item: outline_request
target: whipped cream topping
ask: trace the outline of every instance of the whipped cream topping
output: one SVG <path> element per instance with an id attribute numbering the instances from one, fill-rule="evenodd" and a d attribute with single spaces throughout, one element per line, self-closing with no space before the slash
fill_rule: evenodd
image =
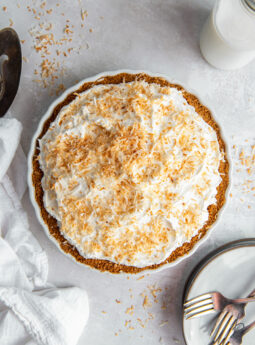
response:
<path id="1" fill-rule="evenodd" d="M 39 162 L 44 175 L 42 182 L 44 193 L 44 205 L 48 212 L 57 219 L 61 233 L 86 258 L 105 259 L 120 264 L 142 267 L 162 262 L 170 255 L 172 251 L 195 236 L 208 219 L 208 206 L 216 203 L 217 186 L 221 183 L 219 164 L 224 155 L 220 152 L 216 133 L 187 102 L 180 91 L 175 88 L 165 87 L 140 80 L 128 83 L 99 85 L 77 95 L 75 99 L 62 109 L 41 140 Z"/>

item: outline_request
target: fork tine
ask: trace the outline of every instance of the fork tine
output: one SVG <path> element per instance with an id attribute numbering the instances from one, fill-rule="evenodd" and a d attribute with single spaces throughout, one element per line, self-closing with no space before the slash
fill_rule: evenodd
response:
<path id="1" fill-rule="evenodd" d="M 186 313 L 185 316 L 186 320 L 197 317 L 202 316 L 209 314 L 213 312 L 215 312 L 214 308 L 210 308 L 210 309 L 203 310 L 199 312 L 197 312 L 188 316 L 187 315 Z"/>
<path id="2" fill-rule="evenodd" d="M 224 345 L 222 344 L 225 342 L 225 338 L 227 341 L 230 337 L 232 333 L 232 331 L 235 326 L 237 321 L 233 315 L 228 322 L 219 339 L 220 343 L 220 344 Z"/>
<path id="3" fill-rule="evenodd" d="M 226 327 L 226 325 L 228 325 L 230 320 L 232 317 L 232 315 L 228 312 L 225 316 L 218 328 L 217 332 L 214 338 L 215 341 L 220 339 L 220 337 L 224 331 Z"/>
<path id="4" fill-rule="evenodd" d="M 216 323 L 213 329 L 210 334 L 210 337 L 213 337 L 221 322 L 227 313 L 227 311 L 223 311 L 218 318 Z"/>
<path id="5" fill-rule="evenodd" d="M 211 294 L 209 293 L 205 293 L 207 294 L 203 294 L 193 298 L 189 300 L 184 303 L 184 307 L 188 306 L 189 305 L 194 303 L 195 302 L 206 299 L 210 297 L 211 299 Z"/>
<path id="6" fill-rule="evenodd" d="M 226 345 L 226 344 L 230 338 L 232 334 L 233 330 L 234 330 L 237 323 L 237 322 L 236 318 L 233 323 L 232 324 L 232 325 L 228 331 L 227 335 L 225 337 L 222 341 L 221 343 L 222 345 Z"/>
<path id="7" fill-rule="evenodd" d="M 185 307 L 184 310 L 185 313 L 193 309 L 196 309 L 198 307 L 209 304 L 210 302 L 212 305 L 212 300 L 211 298 L 207 298 L 207 299 L 200 301 L 194 303 L 189 305 L 190 306 Z"/>
<path id="8" fill-rule="evenodd" d="M 186 316 L 190 316 L 189 315 L 198 313 L 202 311 L 211 310 L 209 309 L 214 309 L 213 307 L 213 303 L 210 303 L 203 305 L 192 309 L 185 313 Z"/>
<path id="9" fill-rule="evenodd" d="M 209 344 L 212 345 L 220 345 L 217 339 L 215 342 L 213 339 L 212 343 Z"/>

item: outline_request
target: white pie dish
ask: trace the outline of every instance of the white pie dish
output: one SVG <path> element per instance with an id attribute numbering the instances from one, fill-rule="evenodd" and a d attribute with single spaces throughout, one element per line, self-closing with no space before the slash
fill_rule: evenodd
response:
<path id="1" fill-rule="evenodd" d="M 165 79 L 169 82 L 174 84 L 178 84 L 184 87 L 184 89 L 194 95 L 200 100 L 200 97 L 191 89 L 181 82 L 173 80 L 162 74 L 152 73 L 145 71 L 118 70 L 114 71 L 101 73 L 97 75 L 90 78 L 87 78 L 81 81 L 67 90 L 58 98 L 51 104 L 49 108 L 45 114 L 42 118 L 34 135 L 32 140 L 28 160 L 28 181 L 30 196 L 31 201 L 35 209 L 36 214 L 39 221 L 43 227 L 47 236 L 57 245 L 60 250 L 77 262 L 72 255 L 65 253 L 61 248 L 57 240 L 50 234 L 47 226 L 44 222 L 41 216 L 40 212 L 40 208 L 37 203 L 35 199 L 34 192 L 34 187 L 32 183 L 32 158 L 33 158 L 36 141 L 42 130 L 43 126 L 45 122 L 51 115 L 55 107 L 60 103 L 71 93 L 75 91 L 85 83 L 94 81 L 107 76 L 111 76 L 122 73 L 134 74 L 143 73 L 153 77 L 160 77 Z M 179 262 L 185 258 L 191 255 L 201 243 L 207 239 L 215 226 L 218 222 L 226 203 L 226 200 L 218 215 L 217 219 L 202 239 L 200 239 L 188 253 L 172 262 L 164 265 L 156 269 L 150 270 L 147 271 L 158 271 L 164 268 L 176 265 Z M 222 133 L 222 129 L 220 127 L 221 136 L 225 144 L 226 154 L 229 162 L 229 155 L 227 146 L 226 141 Z M 215 120 L 214 112 L 212 110 L 210 106 L 208 107 L 205 102 L 201 101 L 201 103 L 209 109 L 212 115 L 214 120 Z M 225 193 L 226 199 L 229 193 L 230 183 Z M 147 270 L 144 270 L 140 273 L 144 274 Z M 230 174 L 230 168 L 229 170 L 229 176 Z M 217 125 L 219 123 L 216 121 Z"/>

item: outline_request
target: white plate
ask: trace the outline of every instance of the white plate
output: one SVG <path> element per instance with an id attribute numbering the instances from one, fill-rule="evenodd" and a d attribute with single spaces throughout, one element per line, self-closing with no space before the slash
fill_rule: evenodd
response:
<path id="1" fill-rule="evenodd" d="M 184 87 L 185 90 L 195 95 L 201 102 L 205 106 L 209 109 L 213 118 L 217 123 L 219 125 L 214 112 L 211 106 L 208 106 L 205 102 L 201 100 L 197 93 L 184 83 L 171 79 L 167 76 L 162 74 L 154 73 L 142 70 L 118 70 L 114 71 L 110 71 L 99 74 L 89 78 L 84 79 L 77 84 L 71 87 L 67 90 L 58 98 L 51 104 L 47 111 L 41 119 L 37 129 L 32 139 L 31 144 L 30 151 L 28 157 L 28 184 L 30 196 L 31 201 L 35 209 L 35 213 L 45 232 L 48 237 L 56 244 L 58 248 L 62 251 L 62 250 L 58 242 L 50 233 L 47 226 L 44 222 L 41 216 L 40 209 L 35 199 L 33 182 L 32 181 L 32 160 L 37 139 L 41 132 L 45 121 L 50 117 L 55 107 L 67 97 L 71 93 L 80 88 L 84 83 L 93 81 L 97 80 L 106 76 L 110 76 L 115 75 L 121 73 L 126 73 L 133 74 L 144 73 L 150 76 L 157 77 L 161 77 L 174 84 L 178 84 Z M 209 237 L 213 229 L 217 224 L 224 209 L 227 201 L 230 189 L 231 175 L 231 167 L 230 156 L 228 146 L 221 127 L 220 126 L 221 136 L 225 143 L 225 149 L 227 157 L 229 164 L 229 178 L 230 180 L 229 185 L 225 193 L 226 200 L 225 203 L 220 210 L 217 216 L 217 219 L 203 238 L 199 240 L 189 252 L 183 256 L 168 264 L 161 266 L 157 269 L 143 271 L 139 273 L 144 275 L 147 271 L 152 272 L 156 272 L 166 268 L 174 266 L 185 258 L 193 254 L 196 249 Z M 69 256 L 71 259 L 75 260 L 72 255 L 64 253 L 64 254 Z"/>
<path id="2" fill-rule="evenodd" d="M 203 293 L 217 290 L 227 297 L 231 298 L 244 297 L 250 293 L 255 287 L 255 239 L 244 240 L 233 242 L 221 248 L 210 255 L 201 262 L 195 269 L 189 279 L 184 298 L 184 300 L 195 297 Z M 213 322 L 216 314 L 212 314 L 206 316 L 189 320 L 183 320 L 183 331 L 185 340 L 187 345 L 207 345 L 210 343 L 209 332 L 212 328 Z M 255 301 L 246 306 L 246 315 L 242 322 L 248 324 L 255 319 Z M 255 334 L 255 330 L 251 330 L 244 338 L 243 345 L 249 345 L 254 344 Z"/>

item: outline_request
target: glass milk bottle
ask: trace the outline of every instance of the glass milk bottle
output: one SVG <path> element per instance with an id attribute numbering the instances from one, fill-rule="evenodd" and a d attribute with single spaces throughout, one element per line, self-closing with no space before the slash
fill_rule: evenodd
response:
<path id="1" fill-rule="evenodd" d="M 201 53 L 208 62 L 216 68 L 228 70 L 239 68 L 245 65 L 255 58 L 255 0 L 217 0 L 215 5 L 201 32 L 200 41 L 200 45 Z"/>

